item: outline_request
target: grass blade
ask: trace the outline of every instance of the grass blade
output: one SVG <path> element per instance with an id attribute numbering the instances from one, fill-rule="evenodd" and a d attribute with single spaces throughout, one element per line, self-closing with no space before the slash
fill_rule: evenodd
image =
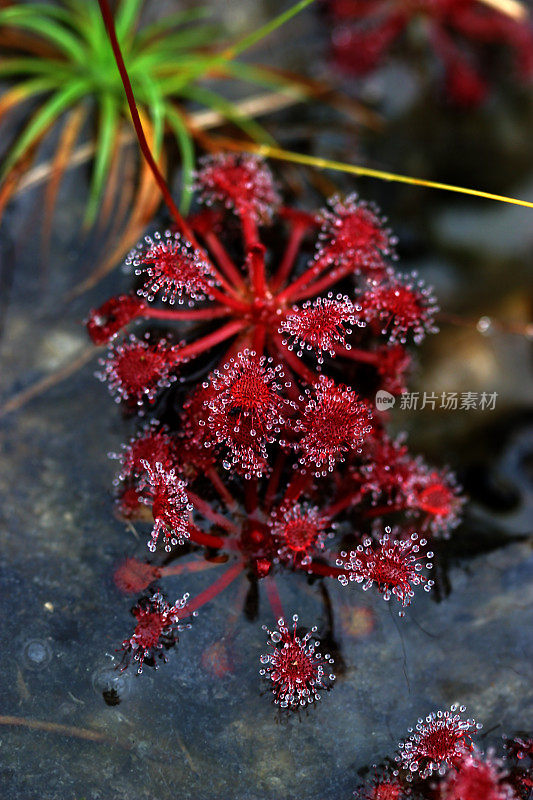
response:
<path id="1" fill-rule="evenodd" d="M 45 192 L 43 222 L 43 249 L 48 252 L 54 211 L 61 181 L 68 166 L 71 154 L 76 142 L 86 115 L 84 106 L 80 104 L 68 113 L 52 163 L 51 175 Z"/>
<path id="2" fill-rule="evenodd" d="M 48 60 L 30 57 L 24 57 L 20 58 L 4 58 L 0 63 L 0 76 L 4 77 L 8 77 L 12 75 L 31 74 L 41 75 L 48 74 L 57 78 L 61 75 L 61 77 L 68 77 L 69 73 L 63 68 L 63 62 L 58 60 Z"/>
<path id="3" fill-rule="evenodd" d="M 370 177 L 389 182 L 395 182 L 435 189 L 488 199 L 533 209 L 533 202 L 496 194 L 479 190 L 428 180 L 366 167 L 284 150 L 276 147 L 251 142 L 237 141 L 221 137 L 211 139 L 213 144 L 223 148 L 239 152 L 251 152 L 278 160 L 309 166 L 318 169 L 325 169 L 365 177 Z"/>
<path id="4" fill-rule="evenodd" d="M 166 57 L 170 57 L 177 51 L 191 49 L 208 45 L 212 45 L 217 38 L 220 38 L 220 28 L 210 24 L 202 24 L 161 38 L 147 44 L 139 55 L 139 59 L 145 55 L 154 53 L 159 54 L 161 58 Z"/>
<path id="5" fill-rule="evenodd" d="M 112 153 L 114 139 L 116 134 L 119 112 L 115 98 L 110 94 L 104 93 L 100 99 L 100 111 L 97 138 L 98 145 L 96 150 L 89 197 L 84 221 L 84 225 L 89 227 L 94 223 L 98 207 L 102 194 Z"/>
<path id="6" fill-rule="evenodd" d="M 297 84 L 296 81 L 280 73 L 265 67 L 259 67 L 241 62 L 237 61 L 229 61 L 220 67 L 220 72 L 224 75 L 229 75 L 236 79 L 246 82 L 277 90 L 281 89 L 294 90 L 294 95 L 302 98 L 309 97 L 311 91 L 306 88 L 304 84 Z"/>
<path id="7" fill-rule="evenodd" d="M 167 106 L 167 116 L 168 122 L 176 138 L 180 150 L 182 171 L 182 186 L 180 202 L 180 209 L 184 215 L 189 213 L 192 194 L 192 183 L 195 160 L 194 147 L 190 131 L 183 119 L 179 110 L 176 106 Z"/>
<path id="8" fill-rule="evenodd" d="M 221 55 L 222 59 L 232 59 L 244 52 L 286 23 L 308 6 L 316 0 L 300 0 L 297 3 L 270 21 L 225 50 Z"/>
<path id="9" fill-rule="evenodd" d="M 77 81 L 63 89 L 58 89 L 54 95 L 47 101 L 43 105 L 35 114 L 19 136 L 14 146 L 10 151 L 0 171 L 0 182 L 6 177 L 10 170 L 24 154 L 25 152 L 47 128 L 51 124 L 52 124 L 63 111 L 83 96 L 87 90 L 86 81 Z"/>
<path id="10" fill-rule="evenodd" d="M 204 87 L 195 86 L 191 87 L 185 87 L 181 90 L 181 94 L 189 99 L 211 108 L 217 111 L 226 119 L 234 124 L 242 130 L 252 139 L 258 142 L 275 145 L 275 141 L 268 131 L 262 126 L 254 120 L 243 114 L 237 105 L 226 99 L 215 92 Z"/>
<path id="11" fill-rule="evenodd" d="M 142 28 L 135 38 L 135 47 L 142 48 L 146 42 L 162 34 L 165 34 L 172 28 L 209 17 L 212 13 L 210 9 L 204 7 L 177 12 L 164 17 L 160 20 L 153 23 Z"/>
<path id="12" fill-rule="evenodd" d="M 39 78 L 35 79 L 31 79 L 23 83 L 19 83 L 4 93 L 0 98 L 0 120 L 10 110 L 14 107 L 37 94 L 49 91 L 56 87 L 56 82 L 48 78 Z"/>
<path id="13" fill-rule="evenodd" d="M 139 15 L 143 4 L 143 0 L 121 0 L 118 10 L 115 16 L 115 25 L 118 39 L 122 40 L 132 36 L 137 25 Z"/>
<path id="14" fill-rule="evenodd" d="M 50 41 L 62 52 L 73 61 L 80 64 L 84 63 L 84 51 L 81 41 L 65 27 L 57 23 L 52 19 L 47 19 L 42 8 L 60 10 L 55 7 L 51 7 L 44 5 L 30 7 L 30 14 L 27 6 L 8 7 L 0 10 L 0 25 L 13 26 L 29 30 Z"/>
<path id="15" fill-rule="evenodd" d="M 141 167 L 141 175 L 133 206 L 128 218 L 128 223 L 118 242 L 102 263 L 83 281 L 74 288 L 68 296 L 69 300 L 81 294 L 95 285 L 112 270 L 137 241 L 143 233 L 145 227 L 153 216 L 161 202 L 161 196 L 157 188 L 157 184 L 147 162 L 143 161 Z M 150 147 L 153 148 L 153 130 L 149 121 L 139 108 L 142 124 Z"/>

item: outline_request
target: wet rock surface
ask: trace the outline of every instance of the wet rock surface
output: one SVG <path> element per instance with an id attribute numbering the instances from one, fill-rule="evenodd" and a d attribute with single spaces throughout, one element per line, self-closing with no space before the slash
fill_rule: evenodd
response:
<path id="1" fill-rule="evenodd" d="M 81 323 L 88 309 L 127 285 L 129 279 L 117 270 L 86 295 L 67 303 L 64 296 L 92 269 L 97 242 L 79 235 L 85 172 L 77 171 L 62 190 L 48 271 L 45 267 L 36 225 L 39 216 L 38 193 L 19 196 L 6 217 L 1 255 L 4 295 L 1 350 L 3 403 L 79 359 L 79 367 L 0 419 L 0 514 L 2 609 L 0 695 L 0 794 L 7 798 L 117 800 L 217 800 L 231 796 L 243 800 L 330 800 L 351 796 L 360 769 L 390 753 L 418 716 L 460 701 L 484 727 L 478 742 L 484 747 L 498 744 L 502 734 L 530 728 L 533 709 L 532 673 L 533 567 L 531 531 L 533 440 L 528 409 L 533 395 L 530 345 L 523 337 L 443 326 L 442 334 L 424 348 L 414 386 L 418 391 L 499 391 L 496 412 L 395 412 L 394 425 L 410 431 L 412 446 L 437 463 L 447 462 L 460 473 L 472 499 L 464 523 L 449 544 L 434 598 L 421 591 L 404 620 L 376 594 L 329 583 L 335 629 L 329 630 L 319 584 L 292 575 L 278 580 L 284 605 L 337 642 L 341 664 L 335 688 L 310 713 L 280 724 L 268 696 L 260 696 L 259 655 L 265 650 L 261 622 L 272 624 L 265 595 L 260 591 L 259 620 L 250 623 L 242 613 L 244 579 L 206 607 L 157 673 L 116 672 L 116 649 L 131 629 L 131 599 L 120 594 L 112 582 L 113 567 L 126 555 L 144 555 L 145 526 L 127 527 L 113 516 L 111 489 L 115 465 L 106 457 L 133 433 L 134 422 L 121 419 L 105 388 L 93 378 L 99 353 L 90 349 Z M 435 283 L 447 309 L 477 319 L 481 314 L 528 319 L 532 312 L 525 291 L 532 274 L 528 212 L 426 195 L 367 184 L 357 187 L 363 195 L 377 198 L 404 242 L 403 269 L 418 268 Z M 168 577 L 163 583 L 170 599 L 205 588 L 212 576 Z M 470 185 L 483 186 L 482 160 L 471 169 Z M 286 111 L 274 121 L 280 132 L 291 119 Z M 499 187 L 511 191 L 512 176 Z M 355 188 L 344 178 L 342 188 Z"/>

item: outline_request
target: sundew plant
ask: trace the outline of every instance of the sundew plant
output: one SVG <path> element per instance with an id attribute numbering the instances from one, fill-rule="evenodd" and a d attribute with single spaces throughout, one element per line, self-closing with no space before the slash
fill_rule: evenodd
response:
<path id="1" fill-rule="evenodd" d="M 197 199 L 203 209 L 186 219 L 180 214 L 165 184 L 161 184 L 173 218 L 172 226 L 147 237 L 125 261 L 138 282 L 138 290 L 109 299 L 91 312 L 87 325 L 94 343 L 110 345 L 99 373 L 118 403 L 145 420 L 138 434 L 118 453 L 117 504 L 124 519 L 153 519 L 146 563 L 129 557 L 116 571 L 115 581 L 125 592 L 143 593 L 132 611 L 137 622 L 133 634 L 124 640 L 122 669 L 133 662 L 140 671 L 165 659 L 184 622 L 238 578 L 264 585 L 278 629 L 268 632 L 275 651 L 262 656 L 261 676 L 271 683 L 275 701 L 284 711 L 306 707 L 332 686 L 335 677 L 330 654 L 323 655 L 312 633 L 299 633 L 295 608 L 293 631 L 287 626 L 275 576 L 283 570 L 304 581 L 311 576 L 340 581 L 349 593 L 357 585 L 398 603 L 401 616 L 419 588 L 431 590 L 432 540 L 446 538 L 459 520 L 463 499 L 452 472 L 431 467 L 409 451 L 403 438 L 390 438 L 386 417 L 372 403 L 377 390 L 400 394 L 408 377 L 411 347 L 436 332 L 437 304 L 431 290 L 415 275 L 402 273 L 396 266 L 396 238 L 376 208 L 355 196 L 333 197 L 322 211 L 306 210 L 283 204 L 283 192 L 264 161 L 254 155 L 222 153 L 205 157 L 194 177 Z M 157 584 L 174 574 L 201 569 L 214 556 L 224 569 L 210 587 L 194 598 L 186 594 L 177 606 L 169 605 Z M 146 141 L 108 8 L 102 4 L 142 148 L 161 181 Z M 172 392 L 172 412 L 161 419 L 162 397 Z M 178 559 L 192 549 L 197 558 L 181 566 Z M 161 546 L 167 554 L 164 566 L 157 562 Z"/>

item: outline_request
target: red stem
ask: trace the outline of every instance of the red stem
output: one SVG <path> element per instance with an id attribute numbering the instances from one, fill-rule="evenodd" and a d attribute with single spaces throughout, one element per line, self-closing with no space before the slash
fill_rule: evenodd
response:
<path id="1" fill-rule="evenodd" d="M 183 617 L 189 616 L 195 611 L 216 596 L 231 584 L 245 568 L 244 562 L 240 561 L 234 564 L 209 587 L 194 598 L 185 606 Z"/>
<path id="2" fill-rule="evenodd" d="M 107 0 L 98 0 L 104 22 L 109 38 L 123 85 L 135 130 L 143 155 L 150 168 L 162 194 L 163 198 L 179 229 L 192 245 L 198 247 L 197 241 L 192 230 L 179 211 L 173 199 L 168 186 L 152 154 L 144 133 L 131 84 L 124 62 L 117 36 L 112 12 Z"/>
<path id="3" fill-rule="evenodd" d="M 216 259 L 218 265 L 228 279 L 234 283 L 236 288 L 246 291 L 246 286 L 240 273 L 217 236 L 213 231 L 208 231 L 203 237 L 211 252 Z"/>
<path id="4" fill-rule="evenodd" d="M 337 577 L 346 573 L 345 569 L 331 566 L 327 564 L 313 562 L 304 566 L 301 569 L 314 574 L 329 577 Z"/>
<path id="5" fill-rule="evenodd" d="M 337 515 L 341 511 L 358 502 L 362 499 L 362 495 L 359 493 L 353 493 L 346 496 L 340 500 L 325 508 L 323 512 L 325 516 L 332 518 Z"/>
<path id="6" fill-rule="evenodd" d="M 235 534 L 238 533 L 238 529 L 236 525 L 221 514 L 213 510 L 209 504 L 195 494 L 189 491 L 187 491 L 188 498 L 200 514 L 210 521 L 231 533 Z M 225 547 L 227 544 L 227 540 L 221 539 Z"/>
<path id="7" fill-rule="evenodd" d="M 233 297 L 238 300 L 239 295 L 236 289 L 228 282 L 224 276 L 214 264 L 212 259 L 210 261 L 210 270 L 213 275 L 224 289 Z M 213 288 L 209 288 L 212 296 L 214 292 Z"/>
<path id="8" fill-rule="evenodd" d="M 245 502 L 247 514 L 252 516 L 258 506 L 258 480 L 256 476 L 246 481 L 245 486 Z"/>
<path id="9" fill-rule="evenodd" d="M 210 287 L 209 294 L 215 299 L 219 301 L 222 305 L 226 305 L 241 313 L 245 313 L 249 311 L 249 304 L 232 296 L 230 296 L 213 287 Z"/>
<path id="10" fill-rule="evenodd" d="M 293 302 L 319 294 L 334 284 L 338 282 L 353 271 L 353 265 L 350 264 L 341 269 L 335 269 L 323 276 L 320 280 L 308 285 L 299 291 L 294 291 L 295 285 L 289 287 L 291 290 L 289 297 L 290 301 Z"/>
<path id="11" fill-rule="evenodd" d="M 280 336 L 273 337 L 278 349 L 280 357 L 289 364 L 292 369 L 306 382 L 312 384 L 318 382 L 318 375 L 308 368 L 295 354 L 282 344 L 282 340 Z"/>
<path id="12" fill-rule="evenodd" d="M 292 228 L 285 251 L 278 269 L 273 278 L 270 284 L 272 292 L 276 292 L 284 283 L 292 269 L 302 241 L 308 227 L 305 223 L 295 224 L 296 225 Z"/>
<path id="13" fill-rule="evenodd" d="M 195 544 L 216 549 L 220 549 L 227 545 L 227 540 L 223 537 L 213 535 L 205 532 L 193 524 L 189 524 L 188 529 L 190 533 L 190 538 Z"/>
<path id="14" fill-rule="evenodd" d="M 278 295 L 278 300 L 281 304 L 284 301 L 295 299 L 297 291 L 308 283 L 318 277 L 319 274 L 331 264 L 330 260 L 319 261 L 314 262 L 297 280 L 287 286 L 285 290 Z"/>
<path id="15" fill-rule="evenodd" d="M 202 559 L 160 568 L 160 574 L 165 577 L 198 572 L 207 570 L 221 566 L 221 564 L 226 562 L 209 561 Z"/>
<path id="16" fill-rule="evenodd" d="M 287 504 L 296 501 L 302 493 L 312 481 L 312 474 L 300 469 L 299 469 L 293 477 L 286 490 L 283 500 L 283 504 Z"/>
<path id="17" fill-rule="evenodd" d="M 247 329 L 234 341 L 232 343 L 218 363 L 224 364 L 235 358 L 239 352 L 243 351 L 247 348 L 251 348 L 249 329 Z"/>
<path id="18" fill-rule="evenodd" d="M 256 243 L 250 250 L 248 254 L 249 271 L 254 294 L 256 298 L 264 298 L 266 295 L 266 285 L 265 256 L 266 248 L 260 243 Z"/>
<path id="19" fill-rule="evenodd" d="M 248 266 L 250 283 L 253 289 L 254 295 L 261 298 L 265 296 L 266 292 L 265 256 L 266 248 L 261 242 L 258 235 L 257 226 L 254 219 L 246 209 L 239 213 L 242 227 Z"/>
<path id="20" fill-rule="evenodd" d="M 334 347 L 336 354 L 355 361 L 373 364 L 377 364 L 379 357 L 377 353 L 371 351 L 367 351 L 357 348 L 353 348 L 348 349 L 340 347 Z"/>
<path id="21" fill-rule="evenodd" d="M 385 505 L 383 506 L 377 506 L 367 510 L 363 512 L 365 517 L 369 518 L 373 518 L 381 516 L 386 514 L 399 512 L 404 510 L 404 507 L 400 505 Z"/>
<path id="22" fill-rule="evenodd" d="M 152 319 L 165 319 L 178 321 L 181 320 L 209 320 L 229 315 L 229 309 L 218 306 L 209 308 L 178 311 L 171 309 L 166 309 L 154 308 L 147 306 L 139 316 Z"/>
<path id="23" fill-rule="evenodd" d="M 285 465 L 287 456 L 283 451 L 279 451 L 270 477 L 265 496 L 265 511 L 269 511 L 276 494 L 283 469 Z"/>
<path id="24" fill-rule="evenodd" d="M 267 596 L 275 619 L 285 618 L 284 615 L 281 600 L 275 580 L 271 576 L 267 576 L 264 580 Z"/>
<path id="25" fill-rule="evenodd" d="M 237 502 L 214 468 L 211 468 L 206 474 L 215 489 L 218 493 L 225 504 L 230 510 L 234 510 L 237 506 Z"/>
<path id="26" fill-rule="evenodd" d="M 266 326 L 262 324 L 256 324 L 254 328 L 252 344 L 253 349 L 259 357 L 262 355 L 264 350 L 266 338 Z"/>
<path id="27" fill-rule="evenodd" d="M 240 331 L 246 324 L 240 321 L 236 321 L 228 323 L 221 328 L 210 334 L 182 348 L 177 348 L 177 359 L 180 360 L 194 356 L 199 354 L 227 339 Z"/>
<path id="28" fill-rule="evenodd" d="M 270 336 L 267 343 L 267 344 L 270 355 L 277 360 L 281 354 L 286 363 L 283 366 L 283 371 L 288 384 L 285 388 L 287 395 L 294 403 L 298 404 L 300 401 L 300 393 L 296 377 L 290 368 L 285 358 L 286 347 L 280 354 L 280 349 L 276 347 Z"/>

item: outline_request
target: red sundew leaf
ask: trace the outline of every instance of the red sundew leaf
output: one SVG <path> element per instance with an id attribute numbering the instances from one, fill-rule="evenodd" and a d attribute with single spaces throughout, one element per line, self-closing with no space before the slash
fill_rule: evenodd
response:
<path id="1" fill-rule="evenodd" d="M 98 345 L 107 343 L 124 327 L 130 322 L 144 313 L 145 305 L 141 300 L 132 295 L 119 295 L 108 300 L 97 309 L 92 310 L 86 323 L 88 333 L 93 342 Z"/>
<path id="2" fill-rule="evenodd" d="M 350 265 L 355 273 L 359 271 L 368 274 L 380 274 L 385 270 L 384 257 L 395 258 L 394 247 L 398 241 L 384 225 L 385 220 L 380 218 L 376 206 L 359 200 L 356 194 L 351 194 L 343 201 L 334 196 L 329 202 L 330 208 L 322 211 L 320 216 L 322 225 L 316 260 L 330 261 L 338 265 Z"/>
<path id="3" fill-rule="evenodd" d="M 403 769 L 407 770 L 407 778 L 409 781 L 416 772 L 423 780 L 435 772 L 443 774 L 446 768 L 456 766 L 473 747 L 470 733 L 483 727 L 472 719 L 463 719 L 461 715 L 467 707 L 454 704 L 449 711 L 432 712 L 425 719 L 419 718 L 414 730 L 409 728 L 410 736 L 399 744 L 399 754 L 396 759 Z"/>
<path id="4" fill-rule="evenodd" d="M 136 625 L 132 636 L 123 641 L 121 649 L 123 653 L 123 662 L 122 669 L 126 669 L 132 660 L 137 666 L 137 673 L 142 673 L 145 662 L 157 669 L 157 660 L 167 661 L 165 650 L 175 645 L 179 640 L 179 632 L 191 626 L 181 622 L 190 595 L 186 594 L 171 607 L 160 592 L 148 598 L 142 598 L 136 606 L 132 609 L 132 613 L 136 620 Z"/>
<path id="5" fill-rule="evenodd" d="M 321 691 L 330 689 L 335 677 L 333 673 L 326 675 L 326 670 L 333 664 L 333 660 L 329 654 L 322 655 L 319 650 L 319 641 L 310 641 L 317 630 L 315 626 L 301 637 L 296 634 L 298 615 L 293 615 L 293 629 L 292 634 L 281 617 L 278 621 L 277 629 L 270 631 L 266 626 L 262 627 L 269 635 L 270 652 L 261 656 L 261 662 L 264 666 L 260 671 L 260 675 L 270 682 L 275 704 L 285 711 L 295 711 L 321 699 Z"/>
<path id="6" fill-rule="evenodd" d="M 208 205 L 218 202 L 243 214 L 249 214 L 257 221 L 269 221 L 273 211 L 280 203 L 280 199 L 275 189 L 272 175 L 263 160 L 253 155 L 245 154 L 217 154 L 204 157 L 196 177 L 196 187 L 200 194 L 200 199 Z"/>
<path id="7" fill-rule="evenodd" d="M 294 423 L 294 429 L 299 436 L 295 446 L 299 454 L 299 461 L 302 466 L 314 468 L 316 477 L 325 475 L 333 470 L 335 464 L 343 461 L 346 453 L 359 452 L 364 439 L 373 430 L 370 422 L 372 415 L 370 407 L 352 390 L 343 384 L 338 385 L 321 375 L 312 391 L 306 389 L 305 402 L 301 415 Z"/>
<path id="8" fill-rule="evenodd" d="M 365 322 L 359 319 L 359 309 L 353 305 L 347 296 L 338 295 L 334 298 L 330 293 L 326 298 L 319 298 L 314 301 L 308 301 L 300 307 L 293 306 L 292 310 L 281 323 L 279 332 L 287 337 L 281 341 L 290 351 L 297 347 L 297 354 L 300 358 L 305 350 L 317 352 L 319 365 L 323 363 L 323 353 L 327 352 L 334 358 L 338 346 L 349 350 L 350 345 L 346 341 L 346 336 L 352 333 L 352 328 L 347 326 L 359 325 L 364 328 Z"/>
<path id="9" fill-rule="evenodd" d="M 176 232 L 165 231 L 163 235 L 157 231 L 153 237 L 146 235 L 144 243 L 131 251 L 126 260 L 126 266 L 132 266 L 136 274 L 146 276 L 143 286 L 139 293 L 151 303 L 159 292 L 163 301 L 167 301 L 172 305 L 176 303 L 181 304 L 187 300 L 189 306 L 193 307 L 193 300 L 202 301 L 209 297 L 210 290 L 217 282 L 212 273 L 212 266 L 203 254 L 196 250 Z"/>
<path id="10" fill-rule="evenodd" d="M 288 410 L 294 405 L 280 395 L 282 384 L 277 382 L 285 376 L 280 365 L 272 366 L 272 360 L 256 356 L 254 352 L 245 350 L 211 375 L 209 384 L 204 384 L 204 389 L 212 391 L 211 399 L 206 401 L 209 414 L 205 423 L 208 443 L 224 446 L 229 452 L 229 456 L 223 463 L 226 469 L 237 468 L 245 474 L 262 475 L 266 464 L 266 445 L 275 441 L 286 422 Z"/>
<path id="11" fill-rule="evenodd" d="M 421 572 L 424 567 L 431 570 L 432 564 L 429 560 L 434 556 L 432 552 L 423 552 L 428 542 L 424 539 L 419 539 L 418 534 L 414 533 L 407 539 L 396 540 L 390 538 L 391 528 L 386 528 L 385 534 L 375 543 L 368 537 L 355 550 L 348 552 L 341 552 L 337 564 L 346 570 L 346 574 L 339 576 L 339 581 L 346 586 L 350 582 L 362 583 L 364 591 L 375 585 L 386 601 L 395 596 L 402 606 L 399 616 L 404 616 L 404 610 L 414 596 L 414 587 L 423 585 L 426 592 L 430 590 L 434 582 Z"/>

